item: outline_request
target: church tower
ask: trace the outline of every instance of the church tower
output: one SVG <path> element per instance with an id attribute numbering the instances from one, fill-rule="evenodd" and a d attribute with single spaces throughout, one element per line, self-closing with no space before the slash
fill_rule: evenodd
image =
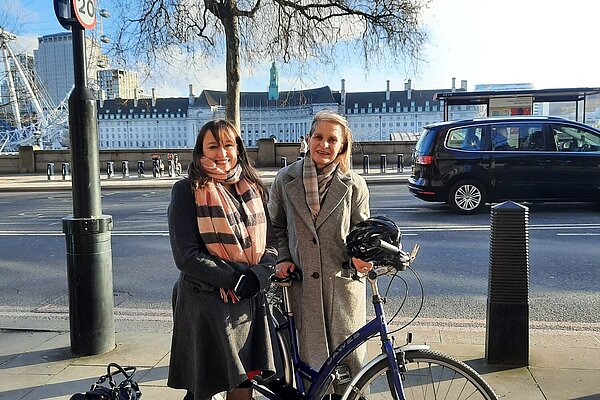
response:
<path id="1" fill-rule="evenodd" d="M 278 71 L 274 61 L 270 69 L 270 79 L 268 99 L 269 100 L 277 101 L 279 97 L 278 82 Z"/>

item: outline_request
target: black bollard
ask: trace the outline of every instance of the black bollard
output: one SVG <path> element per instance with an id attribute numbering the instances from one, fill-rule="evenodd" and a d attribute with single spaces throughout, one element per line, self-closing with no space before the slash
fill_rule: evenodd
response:
<path id="1" fill-rule="evenodd" d="M 66 180 L 66 178 L 69 173 L 69 164 L 67 163 L 62 163 L 61 173 L 62 175 L 62 179 L 65 180 Z"/>
<path id="2" fill-rule="evenodd" d="M 364 174 L 368 174 L 369 172 L 369 155 L 363 155 L 363 172 Z"/>
<path id="3" fill-rule="evenodd" d="M 138 172 L 138 178 L 140 178 L 144 177 L 145 169 L 144 164 L 146 163 L 142 160 L 140 161 L 138 161 L 137 174 Z"/>
<path id="4" fill-rule="evenodd" d="M 127 161 L 122 161 L 122 172 L 123 178 L 129 177 L 129 162 Z"/>
<path id="5" fill-rule="evenodd" d="M 403 172 L 404 168 L 404 159 L 403 154 L 397 154 L 397 172 Z"/>
<path id="6" fill-rule="evenodd" d="M 381 154 L 380 157 L 380 172 L 382 173 L 386 173 L 387 165 L 387 158 L 386 154 Z"/>
<path id="7" fill-rule="evenodd" d="M 487 319 L 486 330 L 486 363 L 494 365 L 528 366 L 529 343 L 528 328 L 529 319 L 528 298 L 529 276 L 528 237 L 528 208 L 510 201 L 492 207 L 491 211 L 490 232 L 490 265 L 488 285 Z"/>
<path id="8" fill-rule="evenodd" d="M 54 178 L 55 169 L 54 167 L 54 163 L 47 163 L 47 180 L 53 180 Z"/>
<path id="9" fill-rule="evenodd" d="M 286 167 L 287 165 L 287 158 L 285 157 L 281 157 L 281 168 Z"/>
<path id="10" fill-rule="evenodd" d="M 107 178 L 110 179 L 114 176 L 114 163 L 113 161 L 109 161 L 108 163 L 107 161 Z"/>

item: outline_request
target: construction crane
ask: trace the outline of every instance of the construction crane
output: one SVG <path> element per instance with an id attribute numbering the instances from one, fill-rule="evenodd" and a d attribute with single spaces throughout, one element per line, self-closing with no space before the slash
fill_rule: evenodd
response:
<path id="1" fill-rule="evenodd" d="M 28 69 L 23 67 L 10 46 L 10 42 L 16 40 L 16 36 L 0 27 L 0 48 L 2 55 L 2 64 L 4 68 L 4 74 L 0 76 L 0 81 L 4 81 L 7 92 L 0 108 L 0 152 L 13 152 L 23 145 L 35 145 L 41 148 L 63 148 L 68 142 L 68 95 L 57 105 L 53 105 L 45 90 L 37 85 Z M 30 106 L 31 110 L 28 116 L 24 116 L 21 108 L 25 104 Z"/>

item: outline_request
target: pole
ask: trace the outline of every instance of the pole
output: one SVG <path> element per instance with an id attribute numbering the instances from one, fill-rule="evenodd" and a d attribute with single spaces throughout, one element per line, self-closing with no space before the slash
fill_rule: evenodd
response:
<path id="1" fill-rule="evenodd" d="M 115 342 L 111 239 L 112 219 L 111 215 L 102 215 L 97 124 L 96 100 L 91 90 L 86 87 L 85 48 L 84 28 L 75 22 L 72 27 L 75 86 L 69 98 L 69 121 L 72 176 L 73 214 L 63 218 L 63 231 L 66 235 L 67 255 L 67 275 L 69 294 L 69 307 L 71 350 L 75 355 L 93 355 L 103 353 L 114 349 Z"/>

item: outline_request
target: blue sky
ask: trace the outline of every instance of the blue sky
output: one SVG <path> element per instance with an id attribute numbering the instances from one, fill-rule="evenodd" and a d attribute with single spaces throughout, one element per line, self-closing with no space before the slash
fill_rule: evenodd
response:
<path id="1" fill-rule="evenodd" d="M 532 83 L 537 89 L 563 87 L 600 87 L 600 49 L 598 45 L 598 27 L 600 12 L 600 2 L 591 0 L 572 0 L 568 2 L 551 0 L 434 0 L 424 16 L 424 23 L 430 39 L 422 54 L 426 61 L 419 64 L 416 71 L 407 72 L 405 68 L 372 68 L 368 74 L 358 67 L 339 65 L 333 70 L 299 79 L 280 66 L 280 90 L 287 90 L 328 85 L 334 90 L 340 90 L 340 79 L 345 78 L 347 91 L 368 91 L 385 90 L 386 80 L 390 80 L 391 90 L 403 90 L 405 80 L 411 78 L 413 89 L 436 89 L 449 88 L 453 77 L 459 81 L 467 79 L 469 90 L 477 84 L 502 83 Z M 0 19 L 0 24 L 20 37 L 14 49 L 31 49 L 37 46 L 37 36 L 65 31 L 55 19 L 51 0 L 3 0 L 0 5 L 0 14 L 14 16 L 7 21 Z M 154 77 L 146 78 L 143 83 L 144 88 L 156 87 L 160 96 L 185 96 L 188 92 L 188 84 L 193 83 L 197 95 L 201 89 L 225 90 L 225 80 L 222 65 L 215 65 L 208 71 L 189 72 L 185 68 L 170 74 L 169 83 Z M 269 62 L 242 73 L 242 91 L 264 91 L 268 87 Z"/>

